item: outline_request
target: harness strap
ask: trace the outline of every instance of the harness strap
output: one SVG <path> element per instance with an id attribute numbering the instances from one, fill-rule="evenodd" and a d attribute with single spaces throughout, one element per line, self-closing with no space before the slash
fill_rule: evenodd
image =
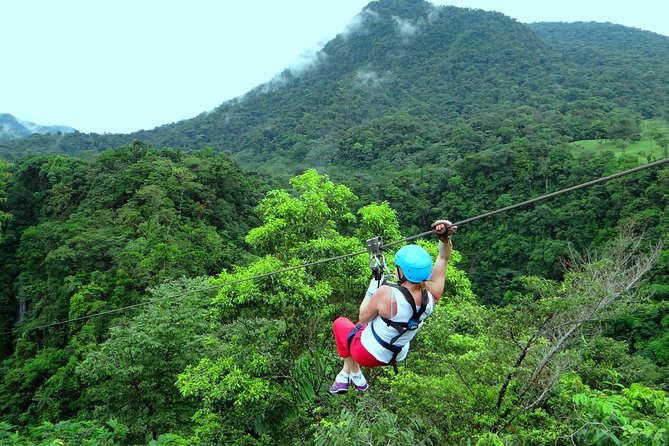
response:
<path id="1" fill-rule="evenodd" d="M 398 355 L 402 350 L 403 346 L 398 346 L 387 342 L 380 337 L 376 332 L 373 325 L 374 324 L 370 324 L 373 336 L 380 345 L 393 353 L 392 359 L 387 364 L 396 364 L 396 359 Z"/>
<path id="2" fill-rule="evenodd" d="M 417 319 L 424 313 L 427 306 L 427 301 L 428 297 L 427 294 L 427 290 L 423 289 L 421 295 L 421 306 L 420 310 L 417 310 L 413 296 L 406 287 L 400 286 L 393 284 L 388 284 L 391 286 L 398 289 L 403 295 L 405 299 L 410 305 L 413 311 L 413 317 Z"/>
<path id="3" fill-rule="evenodd" d="M 387 285 L 397 289 L 401 292 L 405 299 L 410 304 L 413 313 L 410 319 L 418 323 L 420 322 L 420 318 L 425 311 L 427 306 L 428 300 L 427 290 L 423 289 L 421 294 L 421 305 L 420 310 L 417 310 L 414 299 L 412 295 L 407 288 L 396 284 L 387 283 Z M 392 327 L 400 333 L 400 336 L 409 329 L 416 329 L 417 327 L 409 328 L 409 321 L 403 322 L 393 321 L 385 317 L 381 317 L 387 325 Z"/>
<path id="4" fill-rule="evenodd" d="M 380 316 L 383 321 L 389 326 L 396 330 L 399 334 L 399 335 L 392 339 L 390 343 L 393 343 L 402 335 L 408 330 L 407 326 L 409 322 L 405 322 L 393 321 L 382 316 Z"/>
<path id="5" fill-rule="evenodd" d="M 420 322 L 420 318 L 425 311 L 428 301 L 428 297 L 426 289 L 422 290 L 421 309 L 417 310 L 413 296 L 407 288 L 396 284 L 388 283 L 387 285 L 397 289 L 401 292 L 405 299 L 411 306 L 413 313 L 409 321 L 405 322 L 394 321 L 381 316 L 381 319 L 389 326 L 396 330 L 399 334 L 388 342 L 382 339 L 375 331 L 373 324 L 370 324 L 374 337 L 379 344 L 384 348 L 392 352 L 393 356 L 388 363 L 395 365 L 397 356 L 401 352 L 404 345 L 398 346 L 394 344 L 403 334 L 410 330 L 416 330 Z M 411 321 L 415 323 L 410 327 Z"/>
<path id="6" fill-rule="evenodd" d="M 350 351 L 351 344 L 353 339 L 356 334 L 363 326 L 362 324 L 356 324 L 356 326 L 352 329 L 347 338 L 347 349 Z"/>

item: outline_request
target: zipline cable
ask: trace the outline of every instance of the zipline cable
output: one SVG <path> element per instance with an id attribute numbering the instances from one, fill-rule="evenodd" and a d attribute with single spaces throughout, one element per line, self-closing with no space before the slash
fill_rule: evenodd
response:
<path id="1" fill-rule="evenodd" d="M 215 285 L 163 298 L 151 300 L 87 315 L 24 329 L 24 332 L 56 326 L 89 319 L 100 316 L 107 315 L 171 299 L 176 299 L 188 295 L 212 290 L 248 281 L 254 280 L 330 262 L 369 253 L 367 250 L 354 252 L 268 272 Z M 577 185 L 563 189 L 521 202 L 456 222 L 452 224 L 458 226 L 514 209 L 525 206 L 570 192 L 588 187 L 643 170 L 669 163 L 669 158 L 660 160 Z M 424 232 L 382 245 L 381 249 L 414 240 L 432 234 L 432 230 Z M 12 334 L 12 332 L 3 332 L 2 335 Z"/>
<path id="2" fill-rule="evenodd" d="M 159 299 L 154 299 L 134 304 L 74 318 L 28 328 L 25 331 L 48 328 L 51 327 L 89 319 L 96 317 L 115 313 L 142 306 L 161 302 L 170 299 L 177 299 L 189 295 L 201 292 L 211 291 L 219 288 L 266 277 L 299 269 L 303 269 L 312 266 L 332 261 L 340 260 L 346 258 L 367 253 L 367 250 L 354 253 L 346 254 L 286 268 L 256 275 L 202 288 Z M 11 332 L 4 332 L 0 334 L 11 334 Z"/>
<path id="3" fill-rule="evenodd" d="M 669 163 L 669 158 L 657 161 L 623 171 L 604 177 L 550 193 L 531 199 L 472 217 L 453 223 L 453 225 L 458 226 L 514 209 L 541 201 L 566 193 L 598 184 L 623 176 L 637 172 L 646 169 L 659 166 L 664 164 Z M 387 247 L 426 236 L 434 232 L 430 230 L 422 233 L 411 236 L 404 239 L 383 245 L 383 247 Z"/>

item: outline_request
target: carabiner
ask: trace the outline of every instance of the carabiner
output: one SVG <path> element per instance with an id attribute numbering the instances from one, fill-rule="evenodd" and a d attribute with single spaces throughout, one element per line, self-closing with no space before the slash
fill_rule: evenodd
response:
<path id="1" fill-rule="evenodd" d="M 384 273 L 389 274 L 388 268 L 386 264 L 386 260 L 381 248 L 383 244 L 381 237 L 376 237 L 366 240 L 366 245 L 367 249 L 370 254 L 370 266 L 374 278 L 380 283 L 384 275 Z"/>

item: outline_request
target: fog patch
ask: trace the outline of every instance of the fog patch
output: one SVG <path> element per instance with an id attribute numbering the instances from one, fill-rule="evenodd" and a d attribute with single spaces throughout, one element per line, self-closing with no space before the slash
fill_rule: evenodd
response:
<path id="1" fill-rule="evenodd" d="M 417 32 L 419 28 L 417 24 L 413 24 L 410 20 L 401 18 L 397 16 L 392 16 L 393 20 L 397 26 L 400 33 L 404 38 L 409 38 L 414 36 Z"/>
<path id="2" fill-rule="evenodd" d="M 340 34 L 343 38 L 347 38 L 353 35 L 358 34 L 364 34 L 366 31 L 366 25 L 369 23 L 373 23 L 381 19 L 380 13 L 369 9 L 365 9 L 355 16 L 351 22 L 347 25 L 344 31 Z"/>
<path id="3" fill-rule="evenodd" d="M 258 86 L 243 96 L 239 98 L 240 102 L 246 100 L 248 95 L 273 93 L 288 85 L 291 82 L 308 72 L 319 68 L 324 63 L 327 58 L 327 54 L 321 50 L 313 50 L 303 53 L 298 60 L 285 69 L 280 73 L 276 75 L 269 81 Z"/>
<path id="4" fill-rule="evenodd" d="M 428 22 L 430 25 L 441 20 L 442 16 L 442 13 L 445 9 L 445 7 L 432 5 L 432 7 L 429 12 L 428 11 L 427 18 Z"/>
<path id="5" fill-rule="evenodd" d="M 359 69 L 357 72 L 354 79 L 354 87 L 361 88 L 376 88 L 386 81 L 388 77 L 387 75 L 379 75 L 376 71 Z"/>
<path id="6" fill-rule="evenodd" d="M 291 78 L 292 80 L 292 75 L 288 69 L 275 76 L 268 82 L 262 84 L 252 91 L 255 93 L 265 94 L 272 93 L 277 91 L 281 88 L 288 84 Z"/>
<path id="7" fill-rule="evenodd" d="M 320 49 L 316 50 L 310 50 L 301 54 L 297 61 L 288 68 L 293 76 L 298 76 L 310 70 L 319 68 L 324 63 L 327 58 L 327 54 Z"/>

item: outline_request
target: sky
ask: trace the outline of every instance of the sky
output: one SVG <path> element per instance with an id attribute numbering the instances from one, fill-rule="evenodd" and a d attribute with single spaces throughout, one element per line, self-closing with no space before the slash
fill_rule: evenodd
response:
<path id="1" fill-rule="evenodd" d="M 362 0 L 0 0 L 0 38 L 3 63 L 0 73 L 0 113 L 9 113 L 20 119 L 42 125 L 67 125 L 83 132 L 108 133 L 130 133 L 194 117 L 269 81 L 286 68 L 300 66 L 345 28 L 370 1 Z M 616 23 L 669 36 L 669 3 L 665 0 L 432 0 L 433 4 L 473 8 L 500 12 L 523 23 L 592 21 Z"/>

